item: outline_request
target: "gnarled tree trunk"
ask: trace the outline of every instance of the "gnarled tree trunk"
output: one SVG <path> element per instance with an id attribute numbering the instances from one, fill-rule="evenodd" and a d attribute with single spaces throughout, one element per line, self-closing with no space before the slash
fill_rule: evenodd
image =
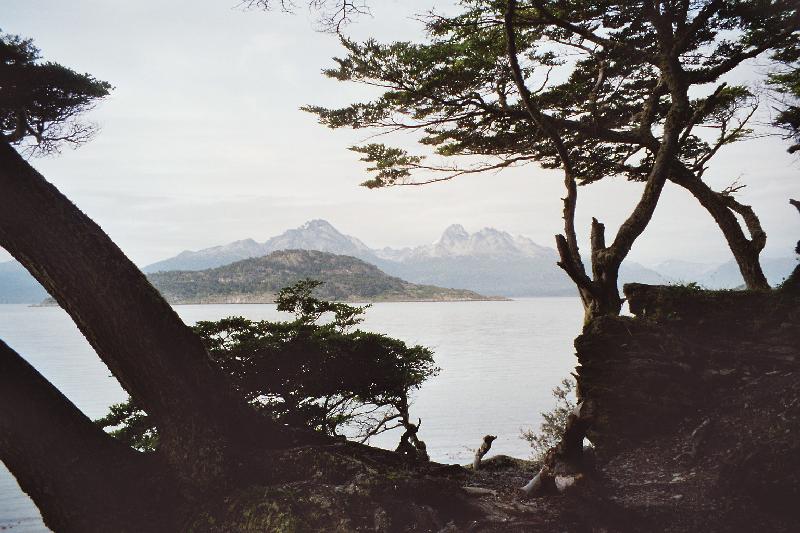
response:
<path id="1" fill-rule="evenodd" d="M 732 196 L 712 190 L 708 185 L 685 168 L 679 166 L 670 176 L 671 181 L 681 186 L 691 193 L 712 216 L 723 233 L 736 261 L 747 288 L 753 290 L 771 289 L 760 265 L 759 256 L 766 243 L 766 235 L 757 217 L 750 206 L 740 204 Z M 751 236 L 748 239 L 734 213 L 741 215 Z"/>
<path id="2" fill-rule="evenodd" d="M 24 265 L 70 315 L 100 357 L 126 390 L 155 419 L 160 435 L 160 452 L 184 479 L 183 488 L 188 492 L 200 492 L 213 486 L 227 475 L 237 439 L 253 434 L 252 413 L 243 400 L 236 397 L 219 372 L 213 367 L 199 338 L 188 328 L 138 269 L 97 225 L 48 182 L 4 140 L 0 140 L 0 244 Z"/>
<path id="3" fill-rule="evenodd" d="M 671 100 L 664 124 L 661 144 L 652 135 L 652 109 L 657 103 L 661 93 L 656 93 L 656 98 L 645 102 L 640 127 L 640 135 L 659 145 L 639 201 L 618 230 L 612 243 L 606 247 L 603 225 L 593 218 L 591 237 L 592 278 L 587 275 L 578 248 L 574 224 L 575 209 L 577 197 L 575 175 L 568 147 L 558 129 L 554 126 L 552 118 L 543 113 L 527 87 L 518 60 L 514 23 L 517 0 L 507 0 L 504 18 L 507 52 L 512 75 L 522 102 L 531 120 L 552 141 L 564 172 L 567 195 L 564 199 L 565 234 L 555 236 L 560 258 L 558 264 L 576 284 L 584 306 L 586 323 L 598 316 L 619 314 L 623 302 L 617 284 L 620 265 L 630 251 L 635 241 L 643 232 L 652 218 L 680 145 L 680 134 L 686 124 L 690 107 L 688 95 L 688 82 L 681 66 L 671 32 L 664 27 L 659 28 L 659 46 L 658 67 L 662 77 L 659 84 L 665 86 Z M 653 23 L 663 27 L 664 21 L 654 14 Z"/>
<path id="4" fill-rule="evenodd" d="M 12 471 L 20 485 L 37 504 L 48 527 L 58 532 L 137 531 L 174 530 L 170 505 L 176 501 L 176 491 L 169 479 L 156 474 L 157 461 L 154 456 L 138 453 L 106 434 L 82 413 L 13 350 L 0 340 L 0 459 Z"/>

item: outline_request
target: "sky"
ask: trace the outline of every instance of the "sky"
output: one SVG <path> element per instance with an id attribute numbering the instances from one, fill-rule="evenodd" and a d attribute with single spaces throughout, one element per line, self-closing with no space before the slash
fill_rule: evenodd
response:
<path id="1" fill-rule="evenodd" d="M 101 127 L 96 139 L 77 150 L 66 149 L 60 156 L 35 159 L 32 164 L 102 227 L 140 267 L 179 253 L 249 238 L 261 241 L 318 217 L 373 247 L 410 246 L 434 242 L 449 224 L 460 223 L 471 232 L 488 226 L 528 236 L 542 245 L 553 246 L 553 235 L 561 231 L 562 182 L 559 173 L 530 165 L 496 174 L 463 177 L 436 185 L 369 190 L 357 185 L 367 177 L 364 165 L 346 147 L 367 140 L 365 131 L 329 130 L 298 108 L 310 104 L 334 107 L 369 98 L 371 91 L 325 78 L 320 74 L 342 50 L 336 36 L 315 31 L 314 17 L 302 8 L 295 14 L 242 9 L 238 0 L 72 0 L 0 0 L 2 31 L 32 38 L 46 58 L 110 82 L 116 89 L 87 117 Z M 764 256 L 789 256 L 800 233 L 800 219 L 787 198 L 800 196 L 800 162 L 786 153 L 786 142 L 774 137 L 747 141 L 721 151 L 705 179 L 718 190 L 737 179 L 748 185 L 737 198 L 754 206 L 769 236 Z M 630 258 L 650 266 L 669 258 L 718 264 L 732 257 L 717 226 L 691 196 L 668 182 L 652 222 L 632 250 Z M 413 16 L 434 7 L 447 12 L 449 4 L 427 0 L 375 0 L 371 17 L 362 18 L 345 30 L 356 39 L 373 36 L 382 41 L 423 39 L 421 25 Z M 642 185 L 610 179 L 579 190 L 577 227 L 586 241 L 591 216 L 605 222 L 610 236 L 636 203 Z M 751 70 L 733 74 L 746 80 Z M 0 262 L 11 257 L 0 248 Z"/>

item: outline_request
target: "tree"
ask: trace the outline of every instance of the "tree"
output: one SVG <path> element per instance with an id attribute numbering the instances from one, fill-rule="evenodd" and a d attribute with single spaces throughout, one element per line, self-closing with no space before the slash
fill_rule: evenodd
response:
<path id="1" fill-rule="evenodd" d="M 800 151 L 800 59 L 794 65 L 790 64 L 770 75 L 769 83 L 773 86 L 778 96 L 777 108 L 778 112 L 773 124 L 785 131 L 786 137 L 791 142 L 788 152 L 793 153 Z"/>
<path id="2" fill-rule="evenodd" d="M 619 312 L 621 301 L 616 284 L 619 266 L 649 222 L 667 179 L 687 189 L 710 213 L 723 232 L 749 288 L 769 288 L 757 258 L 767 239 L 753 210 L 735 200 L 736 185 L 714 192 L 702 179 L 712 158 L 723 147 L 746 137 L 757 102 L 750 88 L 725 84 L 723 76 L 750 58 L 783 52 L 796 39 L 800 25 L 796 2 L 780 0 L 756 3 L 713 0 L 697 2 L 594 2 L 575 0 L 566 2 L 465 0 L 460 14 L 449 17 L 432 13 L 423 19 L 430 39 L 424 43 L 397 42 L 383 45 L 372 39 L 361 43 L 342 38 L 347 55 L 324 73 L 331 78 L 378 87 L 384 92 L 375 99 L 336 109 L 307 106 L 328 127 L 372 128 L 382 132 L 411 131 L 440 158 L 454 158 L 455 163 L 428 162 L 425 157 L 379 143 L 352 147 L 369 164 L 373 177 L 362 184 L 368 187 L 419 185 L 534 162 L 546 168 L 562 168 L 567 192 L 564 202 L 565 232 L 557 238 L 561 266 L 578 286 L 588 316 Z M 606 244 L 603 225 L 595 220 L 591 233 L 591 274 L 584 269 L 574 225 L 578 186 L 613 176 L 644 183 L 643 195 L 610 244 Z M 469 165 L 468 159 L 477 155 L 483 162 Z"/>
<path id="3" fill-rule="evenodd" d="M 4 61 L 0 65 L 0 116 L 5 117 L 0 136 L 0 245 L 13 255 L 48 291 L 73 320 L 118 381 L 148 416 L 147 424 L 157 430 L 154 452 L 140 453 L 102 431 L 7 344 L 0 342 L 0 458 L 38 507 L 47 526 L 61 532 L 219 530 L 238 530 L 245 524 L 253 530 L 325 530 L 333 521 L 365 527 L 374 522 L 374 515 L 348 514 L 351 510 L 386 505 L 390 524 L 427 527 L 467 506 L 457 493 L 442 513 L 434 508 L 437 491 L 417 490 L 422 482 L 404 473 L 409 467 L 394 454 L 336 441 L 317 432 L 281 424 L 252 408 L 214 363 L 200 337 L 188 327 L 102 229 L 44 179 L 14 147 L 29 156 L 52 153 L 65 144 L 81 145 L 88 137 L 49 133 L 74 131 L 69 124 L 79 124 L 80 114 L 108 93 L 108 84 L 64 68 L 43 69 L 29 41 L 3 34 Z M 328 505 L 320 507 L 315 492 L 345 481 L 363 485 L 353 492 L 331 490 L 322 495 Z M 25 99 L 17 89 L 31 72 L 30 87 L 46 88 Z M 343 325 L 356 319 L 356 314 L 332 304 Z M 391 470 L 391 488 L 385 490 L 379 481 Z M 425 515 L 404 512 L 421 505 L 430 512 Z M 402 348 L 371 339 L 391 352 Z M 305 505 L 316 505 L 313 514 L 301 509 Z M 48 72 L 59 72 L 58 78 L 48 78 Z"/>
<path id="4" fill-rule="evenodd" d="M 30 155 L 54 152 L 60 145 L 85 143 L 87 127 L 79 121 L 79 115 L 108 93 L 110 85 L 53 63 L 42 63 L 30 41 L 2 34 L 0 73 L 0 191 L 0 245 L 24 265 L 69 315 L 122 386 L 151 415 L 160 432 L 158 456 L 143 458 L 103 433 L 6 345 L 0 346 L 3 385 L 0 400 L 0 458 L 37 503 L 47 524 L 59 531 L 148 530 L 165 517 L 152 518 L 177 498 L 195 499 L 242 475 L 242 456 L 252 450 L 284 444 L 298 437 L 255 414 L 231 388 L 213 365 L 202 342 L 181 320 L 145 277 L 99 227 L 39 174 L 11 145 Z M 126 508 L 124 495 L 138 492 L 151 495 Z M 76 473 L 68 465 L 90 462 L 93 466 Z M 156 463 L 169 465 L 159 476 L 151 475 Z M 157 500 L 162 491 L 149 485 L 163 487 L 172 497 Z M 62 449 L 62 453 L 50 453 L 44 442 Z M 47 441 L 34 429 L 46 429 Z M 152 510 L 143 513 L 140 504 Z"/>
<path id="5" fill-rule="evenodd" d="M 193 329 L 203 340 L 214 362 L 230 380 L 236 390 L 254 408 L 280 423 L 309 428 L 333 436 L 339 436 L 343 430 L 361 443 L 386 430 L 411 426 L 409 411 L 409 393 L 429 377 L 437 373 L 430 350 L 420 346 L 409 347 L 401 341 L 383 335 L 351 329 L 361 322 L 366 308 L 319 300 L 311 294 L 322 282 L 305 280 L 281 290 L 276 300 L 279 310 L 295 312 L 295 320 L 286 322 L 251 321 L 242 317 L 232 317 L 213 322 L 199 322 Z M 145 412 L 131 398 L 125 403 L 112 406 L 109 415 L 96 422 L 104 428 L 113 428 L 112 434 L 138 450 L 153 451 L 157 446 L 159 432 Z M 324 316 L 330 321 L 319 323 Z"/>
<path id="6" fill-rule="evenodd" d="M 575 392 L 576 384 L 574 379 L 570 378 L 562 380 L 561 384 L 552 390 L 552 395 L 556 401 L 556 405 L 549 411 L 541 413 L 543 420 L 540 425 L 538 431 L 532 429 L 522 430 L 521 438 L 529 442 L 532 448 L 533 460 L 539 462 L 543 461 L 548 451 L 557 446 L 562 437 L 567 424 L 569 415 L 575 411 L 576 403 L 572 398 Z"/>
<path id="7" fill-rule="evenodd" d="M 112 87 L 106 82 L 100 81 L 87 74 L 78 74 L 72 70 L 52 62 L 40 63 L 40 52 L 31 41 L 17 36 L 0 33 L 0 131 L 7 141 L 21 145 L 23 151 L 31 155 L 47 154 L 58 150 L 64 145 L 78 146 L 90 140 L 96 128 L 93 124 L 80 121 L 80 116 L 91 108 L 95 101 L 108 95 Z M 29 138 L 34 142 L 26 143 Z"/>

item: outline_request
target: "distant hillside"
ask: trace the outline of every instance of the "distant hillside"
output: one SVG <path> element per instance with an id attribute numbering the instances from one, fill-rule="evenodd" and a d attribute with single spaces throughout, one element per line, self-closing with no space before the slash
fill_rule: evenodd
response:
<path id="1" fill-rule="evenodd" d="M 176 256 L 144 267 L 143 271 L 150 274 L 161 271 L 197 271 L 224 266 L 245 259 L 265 256 L 279 250 L 313 250 L 354 257 L 377 267 L 387 274 L 413 283 L 509 297 L 576 295 L 575 286 L 556 264 L 557 254 L 553 248 L 540 245 L 528 238 L 487 227 L 471 234 L 459 225 L 449 226 L 435 243 L 413 247 L 372 249 L 355 237 L 343 234 L 325 220 L 312 220 L 295 229 L 289 230 L 262 243 L 249 239 L 195 251 L 186 251 Z M 632 282 L 656 284 L 695 282 L 712 289 L 740 287 L 743 283 L 733 260 L 720 266 L 671 259 L 651 269 L 631 261 L 622 262 L 619 285 Z M 46 296 L 44 289 L 16 262 L 0 263 L 0 303 L 38 303 Z M 762 258 L 764 270 L 771 284 L 778 284 L 793 268 L 797 261 L 794 257 Z"/>
<path id="2" fill-rule="evenodd" d="M 175 270 L 201 270 L 222 266 L 244 259 L 265 256 L 276 251 L 293 249 L 314 250 L 356 257 L 373 263 L 374 256 L 369 248 L 356 238 L 342 234 L 325 220 L 312 220 L 297 228 L 289 230 L 262 243 L 249 239 L 237 241 L 224 245 L 193 251 L 185 251 L 173 257 L 145 266 L 142 270 L 146 273 Z"/>
<path id="3" fill-rule="evenodd" d="M 148 273 L 169 270 L 199 270 L 216 267 L 247 258 L 262 256 L 281 249 L 296 249 L 315 250 L 356 257 L 379 268 L 389 274 L 411 282 L 512 297 L 535 296 L 576 295 L 576 289 L 570 280 L 556 264 L 557 254 L 553 248 L 542 246 L 523 236 L 513 236 L 506 232 L 487 227 L 470 235 L 461 225 L 450 225 L 435 243 L 411 248 L 394 249 L 390 248 L 372 249 L 356 238 L 342 233 L 325 220 L 312 220 L 298 228 L 287 231 L 261 244 L 251 239 L 196 251 L 186 251 L 172 258 L 146 266 L 143 270 Z M 620 283 L 635 282 L 657 284 L 666 282 L 658 273 L 633 262 L 625 262 L 621 268 Z"/>
<path id="4" fill-rule="evenodd" d="M 310 250 L 285 250 L 272 253 L 264 257 L 247 259 L 220 267 L 198 271 L 172 271 L 152 273 L 148 277 L 156 288 L 172 303 L 180 304 L 195 303 L 271 303 L 280 289 L 304 278 L 318 279 L 325 283 L 317 289 L 316 295 L 324 299 L 355 302 L 382 301 L 417 301 L 482 300 L 490 299 L 471 291 L 447 289 L 426 285 L 417 285 L 386 274 L 374 266 L 352 257 Z"/>
<path id="5" fill-rule="evenodd" d="M 32 303 L 41 301 L 49 295 L 45 290 L 28 272 L 21 264 L 15 261 L 0 263 L 0 304 Z"/>
<path id="6" fill-rule="evenodd" d="M 705 287 L 713 289 L 719 289 L 734 288 L 742 286 L 744 282 L 737 265 L 732 259 L 716 268 L 699 278 L 698 282 Z M 798 264 L 797 259 L 792 257 L 781 257 L 777 258 L 761 258 L 762 269 L 770 284 L 774 286 L 784 281 Z"/>

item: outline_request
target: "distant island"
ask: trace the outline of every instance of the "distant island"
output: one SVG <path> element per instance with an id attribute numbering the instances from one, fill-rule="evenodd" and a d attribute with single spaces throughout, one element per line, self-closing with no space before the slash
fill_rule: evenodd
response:
<path id="1" fill-rule="evenodd" d="M 503 300 L 507 298 L 485 296 L 469 290 L 443 288 L 430 285 L 414 284 L 386 274 L 375 266 L 353 257 L 311 250 L 280 250 L 261 257 L 246 259 L 216 268 L 194 271 L 165 271 L 148 274 L 150 281 L 171 304 L 191 304 L 272 303 L 278 290 L 305 278 L 317 279 L 325 283 L 317 289 L 317 296 L 327 300 L 351 302 L 410 301 L 470 301 Z"/>

